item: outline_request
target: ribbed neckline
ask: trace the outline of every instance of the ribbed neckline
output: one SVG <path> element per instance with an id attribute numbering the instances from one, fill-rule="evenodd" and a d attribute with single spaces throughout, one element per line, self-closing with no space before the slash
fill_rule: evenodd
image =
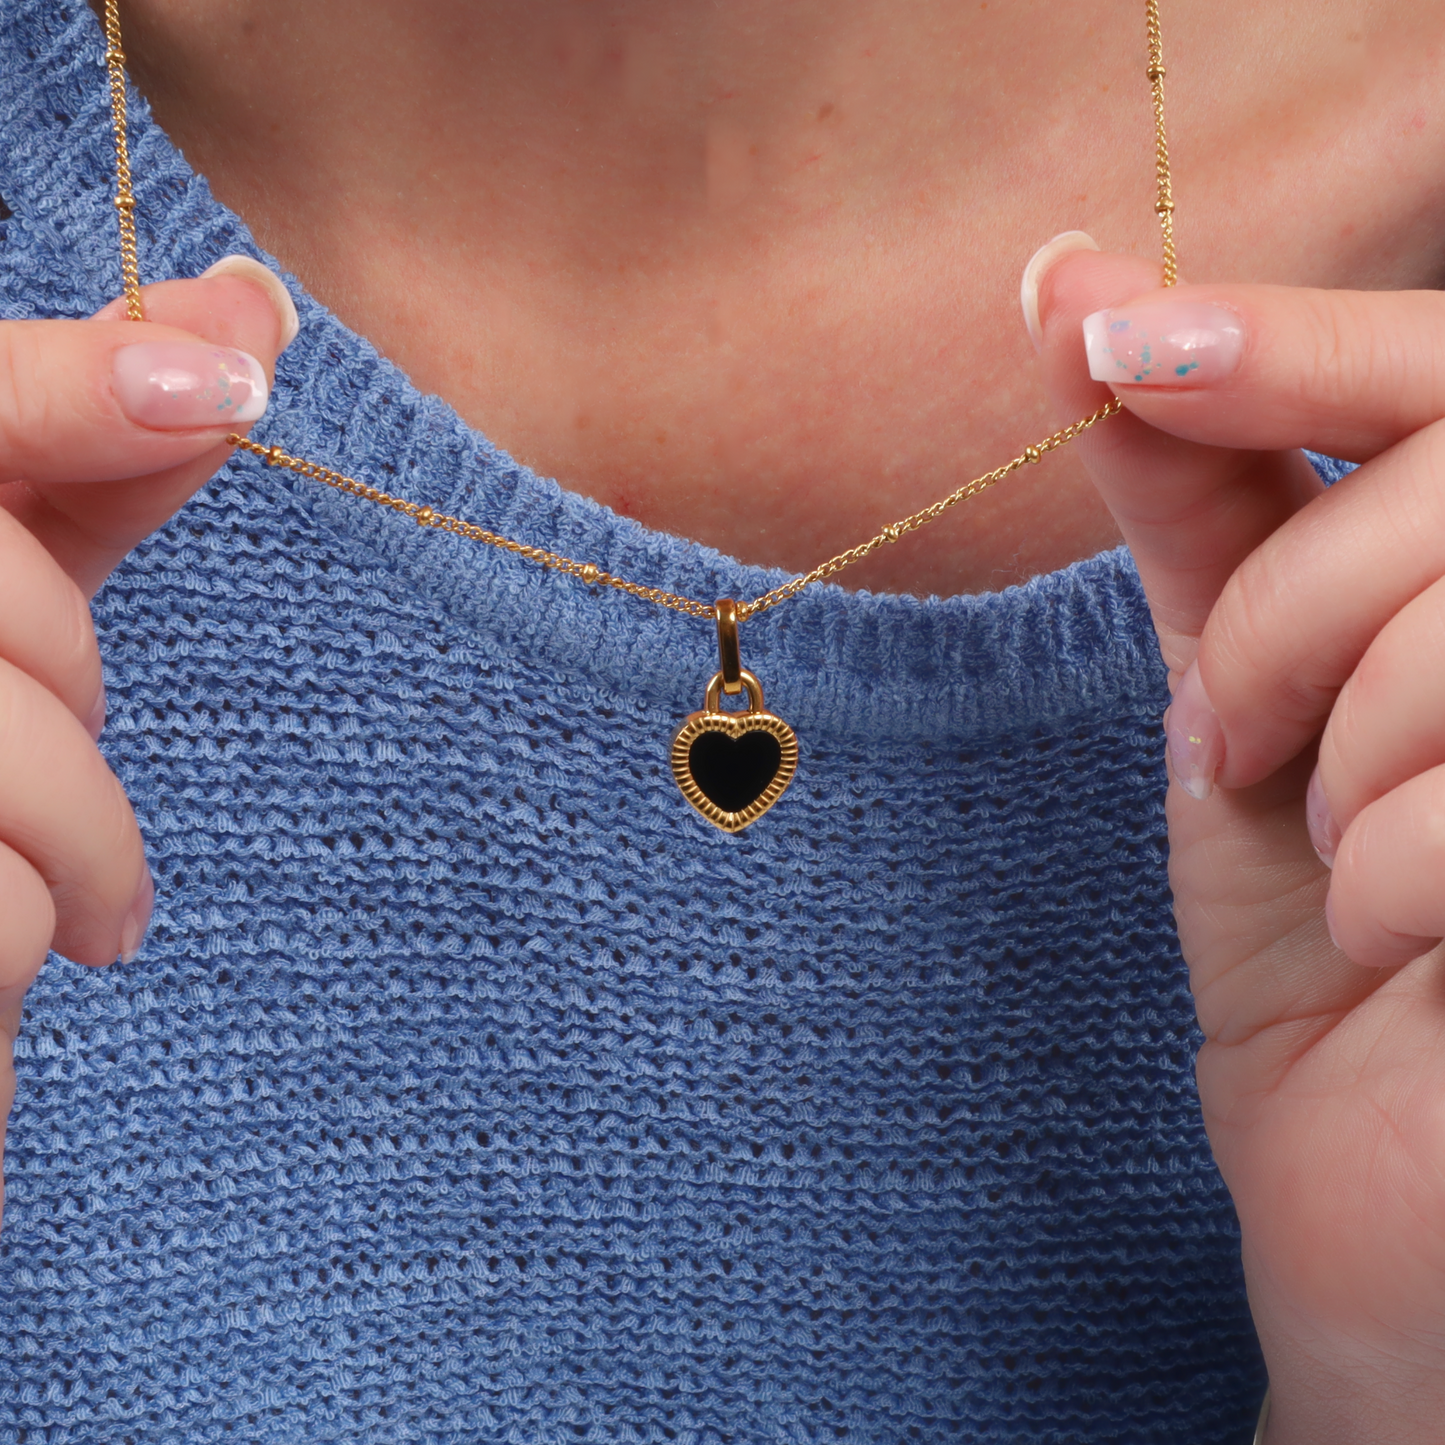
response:
<path id="1" fill-rule="evenodd" d="M 1121 548 L 998 593 L 944 599 L 872 594 L 822 585 L 745 629 L 745 662 L 767 682 L 769 702 L 818 739 L 964 741 L 1160 701 L 1162 674 L 1144 601 L 1129 555 Z M 757 595 L 783 578 L 686 540 L 651 531 L 518 465 L 404 376 L 287 276 L 303 326 L 281 361 L 271 408 L 255 434 L 415 500 L 432 503 L 508 535 L 697 597 Z M 257 486 L 291 490 L 353 562 L 391 575 L 469 630 L 491 655 L 511 654 L 609 692 L 676 711 L 696 708 L 716 654 L 709 626 L 611 592 L 595 592 L 492 549 L 417 528 L 404 518 L 244 460 Z M 88 8 L 19 0 L 0 23 L 0 125 L 6 137 L 0 183 L 20 226 L 47 228 L 77 266 L 69 297 L 81 315 L 120 292 L 110 171 L 112 162 L 101 30 Z M 247 252 L 274 266 L 237 216 L 220 206 L 134 95 L 131 131 L 143 279 L 195 273 L 228 252 Z M 6 315 L 40 314 L 45 307 L 25 296 L 10 299 Z"/>

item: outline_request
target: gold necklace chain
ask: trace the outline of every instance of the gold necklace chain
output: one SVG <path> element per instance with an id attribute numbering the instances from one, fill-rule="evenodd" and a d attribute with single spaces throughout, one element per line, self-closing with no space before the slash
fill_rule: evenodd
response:
<path id="1" fill-rule="evenodd" d="M 543 548 L 521 543 L 432 507 L 398 498 L 343 473 L 233 434 L 226 441 L 274 465 L 406 515 L 417 523 L 506 551 L 591 585 L 605 586 L 686 615 L 715 620 L 719 606 L 608 574 L 592 562 L 583 563 Z M 999 467 L 974 478 L 939 501 L 886 526 L 871 537 L 751 601 L 736 604 L 736 621 L 760 615 L 929 523 L 953 507 L 987 489 L 1121 410 L 1119 398 L 1113 398 L 1095 412 L 1031 445 Z M 123 294 L 128 319 L 144 320 L 138 266 L 133 193 L 127 131 L 126 60 L 122 46 L 118 0 L 105 0 L 104 29 L 116 158 L 115 207 L 118 213 Z M 1163 61 L 1158 0 L 1145 0 L 1148 65 L 1146 74 L 1151 86 L 1155 132 L 1156 211 L 1161 229 L 1164 286 L 1173 286 L 1177 280 L 1171 171 L 1166 140 Z"/>

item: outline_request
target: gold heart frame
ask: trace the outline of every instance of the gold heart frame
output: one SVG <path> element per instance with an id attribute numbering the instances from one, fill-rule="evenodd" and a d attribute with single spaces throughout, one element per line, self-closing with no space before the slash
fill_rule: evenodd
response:
<path id="1" fill-rule="evenodd" d="M 740 678 L 748 693 L 749 709 L 734 714 L 720 710 L 719 703 L 723 675 L 720 671 L 708 686 L 704 710 L 689 714 L 673 737 L 670 759 L 674 779 L 687 802 L 707 820 L 728 833 L 738 833 L 765 814 L 778 801 L 796 773 L 799 754 L 796 734 L 784 720 L 764 709 L 761 685 L 744 669 Z M 692 773 L 690 757 L 693 742 L 704 733 L 717 732 L 735 740 L 754 730 L 769 733 L 779 741 L 780 753 L 778 768 L 764 790 L 754 801 L 736 812 L 719 807 L 702 791 Z"/>

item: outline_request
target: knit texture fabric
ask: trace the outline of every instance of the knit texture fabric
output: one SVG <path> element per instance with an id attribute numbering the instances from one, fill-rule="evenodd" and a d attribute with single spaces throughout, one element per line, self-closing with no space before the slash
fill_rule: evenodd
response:
<path id="1" fill-rule="evenodd" d="M 94 972 L 52 958 L 31 995 L 20 1045 L 0 1268 L 0 1442 L 30 1445 L 657 1442 L 734 1445 L 972 1441 L 1216 1445 L 1247 1440 L 1264 1382 L 1242 1289 L 1236 1222 L 1201 1129 L 1192 1071 L 1196 1034 L 1164 876 L 1162 677 L 1142 595 L 1125 554 L 1111 553 L 998 595 L 930 601 L 819 589 L 744 629 L 745 659 L 803 742 L 797 780 L 768 818 L 737 838 L 716 832 L 683 803 L 666 767 L 669 737 L 716 665 L 710 627 L 551 574 L 240 458 L 122 567 L 96 602 L 112 710 L 102 745 L 136 803 L 158 882 L 157 918 L 139 962 Z M 620 518 L 515 465 L 292 285 L 303 323 L 258 436 L 507 533 L 694 596 L 755 595 L 777 578 Z M 87 315 L 119 291 L 102 43 L 93 15 L 75 0 L 4 0 L 0 19 L 0 300 L 6 318 Z M 194 275 L 227 251 L 259 252 L 135 102 L 133 135 L 143 276 Z"/>

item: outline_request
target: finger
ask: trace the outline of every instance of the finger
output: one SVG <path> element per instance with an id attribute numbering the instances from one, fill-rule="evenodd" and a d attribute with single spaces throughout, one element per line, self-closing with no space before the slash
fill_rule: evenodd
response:
<path id="1" fill-rule="evenodd" d="M 1074 444 L 1129 546 L 1146 592 L 1166 664 L 1177 674 L 1192 661 L 1200 632 L 1224 585 L 1243 559 L 1270 533 L 1321 490 L 1320 480 L 1300 453 L 1278 455 L 1188 441 L 1159 430 L 1128 412 L 1092 429 Z M 1138 258 L 1078 251 L 1060 258 L 1039 280 L 1040 355 L 1045 378 L 1061 415 L 1080 416 L 1108 401 L 1111 390 L 1090 376 L 1082 332 L 1083 320 L 1157 282 L 1157 267 Z"/>
<path id="2" fill-rule="evenodd" d="M 1279 528 L 1244 561 L 1230 579 L 1201 636 L 1196 675 L 1183 681 L 1174 706 L 1202 746 L 1214 757 L 1218 780 L 1228 788 L 1252 784 L 1301 751 L 1323 728 L 1341 689 L 1391 619 L 1445 574 L 1445 423 L 1439 422 L 1411 436 L 1344 479 Z"/>
<path id="3" fill-rule="evenodd" d="M 1439 292 L 1350 292 L 1267 286 L 1181 286 L 1167 291 L 1155 290 L 1091 314 L 1085 324 L 1091 375 L 1108 383 L 1135 416 L 1173 435 L 1199 443 L 1271 451 L 1304 447 L 1354 461 L 1365 461 L 1445 415 L 1445 295 Z"/>
<path id="4" fill-rule="evenodd" d="M 1371 968 L 1403 964 L 1429 951 L 1445 934 L 1445 892 L 1440 883 L 1445 874 L 1445 766 L 1412 778 L 1360 811 L 1345 831 L 1337 853 L 1326 911 L 1333 939 L 1354 962 Z"/>
<path id="5" fill-rule="evenodd" d="M 0 1224 L 3 1224 L 4 1196 L 3 1155 L 10 1113 L 14 1102 L 16 1081 L 13 1066 L 13 1046 L 19 1030 L 23 1006 L 24 988 L 15 987 L 7 990 L 0 990 Z"/>
<path id="6" fill-rule="evenodd" d="M 55 906 L 46 882 L 28 860 L 4 844 L 0 843 L 0 946 L 0 999 L 13 989 L 25 990 L 38 973 L 50 948 L 56 925 Z"/>
<path id="7" fill-rule="evenodd" d="M 216 447 L 227 433 L 260 417 L 269 386 L 262 362 L 241 350 L 217 345 L 178 328 L 148 322 L 0 321 L 0 482 L 26 481 L 34 485 L 112 480 L 147 475 L 193 460 L 203 450 Z M 241 289 L 244 283 L 223 280 L 190 284 Z"/>
<path id="8" fill-rule="evenodd" d="M 278 275 L 250 256 L 231 253 L 200 274 L 202 280 L 225 276 L 238 278 L 261 290 L 267 297 L 280 322 L 280 334 L 276 347 L 278 353 L 285 350 L 298 333 L 299 319 L 291 295 Z M 206 293 L 187 287 L 182 290 L 171 282 L 169 288 L 153 287 L 143 288 L 143 310 L 158 305 L 191 307 L 189 317 L 179 310 L 167 312 L 164 322 L 226 344 L 239 344 L 237 337 L 211 333 L 214 327 L 226 325 L 224 318 L 197 309 Z M 122 296 L 114 299 L 89 318 L 98 321 L 123 320 L 128 318 L 127 299 Z M 146 310 L 147 319 L 156 319 Z M 179 300 L 165 300 L 170 295 Z"/>
<path id="9" fill-rule="evenodd" d="M 148 322 L 113 321 L 0 323 L 0 503 L 30 529 L 85 592 L 93 590 L 120 558 L 183 503 L 226 459 L 230 431 L 245 431 L 263 403 L 277 349 L 292 330 L 267 288 L 237 273 L 145 288 Z"/>
<path id="10" fill-rule="evenodd" d="M 132 951 L 138 941 L 137 922 L 148 916 L 150 878 L 137 825 L 124 792 L 79 722 L 54 695 L 13 665 L 0 660 L 0 750 L 6 765 L 0 772 L 0 841 L 27 861 L 47 885 L 56 907 L 55 949 L 80 963 L 103 964 Z"/>
<path id="11" fill-rule="evenodd" d="M 4 511 L 0 509 L 0 656 L 32 677 L 63 702 L 95 738 L 99 734 L 106 710 L 100 659 L 88 604 L 77 586 L 58 567 L 37 539 Z"/>
<path id="12" fill-rule="evenodd" d="M 1310 765 L 1303 761 L 1285 767 L 1254 787 L 1217 793 L 1207 809 L 1173 794 L 1166 803 L 1170 826 L 1169 871 L 1181 944 L 1190 964 L 1190 985 L 1205 1038 L 1228 1047 L 1245 1042 L 1259 1031 L 1348 1012 L 1380 982 L 1351 965 L 1331 946 L 1322 913 L 1329 878 L 1312 854 L 1301 814 L 1300 795 Z"/>
<path id="13" fill-rule="evenodd" d="M 1310 785 L 1309 808 L 1312 842 L 1322 858 L 1332 864 L 1342 832 L 1362 809 L 1416 775 L 1445 763 L 1445 585 L 1439 580 L 1394 615 L 1373 638 L 1337 697 L 1320 743 L 1317 769 Z"/>

